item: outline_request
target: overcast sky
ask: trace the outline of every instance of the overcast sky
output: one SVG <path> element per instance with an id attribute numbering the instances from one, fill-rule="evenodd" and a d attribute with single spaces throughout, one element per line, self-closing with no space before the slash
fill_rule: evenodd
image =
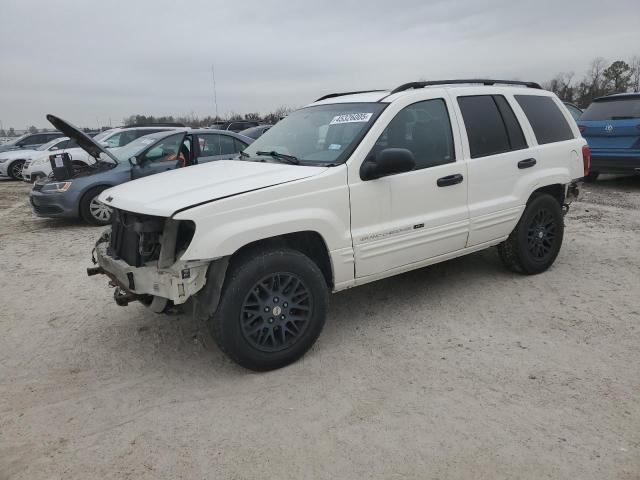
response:
<path id="1" fill-rule="evenodd" d="M 391 87 L 413 80 L 480 76 L 545 81 L 559 71 L 574 71 L 580 77 L 593 57 L 602 56 L 610 60 L 640 55 L 640 0 L 477 1 L 473 0 L 430 1 L 424 0 L 300 1 L 240 0 L 233 1 L 101 0 L 0 0 L 0 118 L 5 128 L 48 127 L 44 114 L 53 112 L 81 126 L 118 125 L 128 114 L 214 115 L 211 64 L 215 65 L 219 113 L 267 112 L 281 105 L 301 106 L 328 92 Z"/>

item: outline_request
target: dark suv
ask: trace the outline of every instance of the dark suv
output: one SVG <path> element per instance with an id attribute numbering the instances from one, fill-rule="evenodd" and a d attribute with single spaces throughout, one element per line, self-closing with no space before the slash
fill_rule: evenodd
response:
<path id="1" fill-rule="evenodd" d="M 10 151 L 20 149 L 32 149 L 44 144 L 56 138 L 63 136 L 62 132 L 54 131 L 55 132 L 29 133 L 24 135 L 1 146 L 0 147 L 0 152 Z"/>

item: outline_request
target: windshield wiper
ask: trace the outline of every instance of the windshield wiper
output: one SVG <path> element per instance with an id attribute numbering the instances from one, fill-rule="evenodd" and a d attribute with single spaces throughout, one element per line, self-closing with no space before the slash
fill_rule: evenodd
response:
<path id="1" fill-rule="evenodd" d="M 280 160 L 283 160 L 288 163 L 298 165 L 300 163 L 298 158 L 294 156 L 280 153 L 275 151 L 257 151 L 256 153 L 257 155 L 270 156 L 273 158 Z"/>
<path id="2" fill-rule="evenodd" d="M 242 157 L 246 158 L 250 158 L 250 155 L 244 152 L 245 151 L 240 151 L 239 154 Z"/>

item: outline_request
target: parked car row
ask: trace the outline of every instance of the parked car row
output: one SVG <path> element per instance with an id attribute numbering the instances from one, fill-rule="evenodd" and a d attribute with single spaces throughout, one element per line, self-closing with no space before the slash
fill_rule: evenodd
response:
<path id="1" fill-rule="evenodd" d="M 31 173 L 35 167 L 49 173 L 36 181 L 30 195 L 33 212 L 38 216 L 54 218 L 80 218 L 92 225 L 107 225 L 111 219 L 111 208 L 98 200 L 98 196 L 108 188 L 135 179 L 175 169 L 212 161 L 235 157 L 254 140 L 231 131 L 218 131 L 207 129 L 196 130 L 183 127 L 138 127 L 114 129 L 90 139 L 75 127 L 59 118 L 49 115 L 50 122 L 66 134 L 77 147 L 65 152 L 71 157 L 71 162 L 75 169 L 75 175 L 71 178 L 57 179 L 51 177 L 51 162 L 27 166 Z M 82 151 L 85 157 L 80 157 L 78 151 Z"/>

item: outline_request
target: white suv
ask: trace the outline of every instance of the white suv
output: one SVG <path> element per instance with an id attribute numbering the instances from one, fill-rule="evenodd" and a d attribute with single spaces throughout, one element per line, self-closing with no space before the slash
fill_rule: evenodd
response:
<path id="1" fill-rule="evenodd" d="M 329 291 L 334 292 L 497 245 L 503 262 L 514 271 L 532 275 L 546 270 L 557 257 L 563 238 L 563 214 L 578 192 L 576 181 L 588 173 L 589 150 L 573 119 L 556 96 L 532 83 L 491 80 L 460 80 L 410 83 L 391 90 L 328 95 L 286 117 L 243 151 L 237 159 L 220 161 L 137 180 L 105 191 L 99 199 L 114 208 L 113 225 L 97 242 L 94 253 L 97 266 L 89 269 L 88 274 L 105 273 L 116 286 L 115 299 L 121 306 L 137 299 L 157 312 L 190 301 L 197 316 L 206 320 L 217 343 L 234 361 L 252 370 L 280 368 L 302 356 L 318 338 L 325 320 Z"/>

